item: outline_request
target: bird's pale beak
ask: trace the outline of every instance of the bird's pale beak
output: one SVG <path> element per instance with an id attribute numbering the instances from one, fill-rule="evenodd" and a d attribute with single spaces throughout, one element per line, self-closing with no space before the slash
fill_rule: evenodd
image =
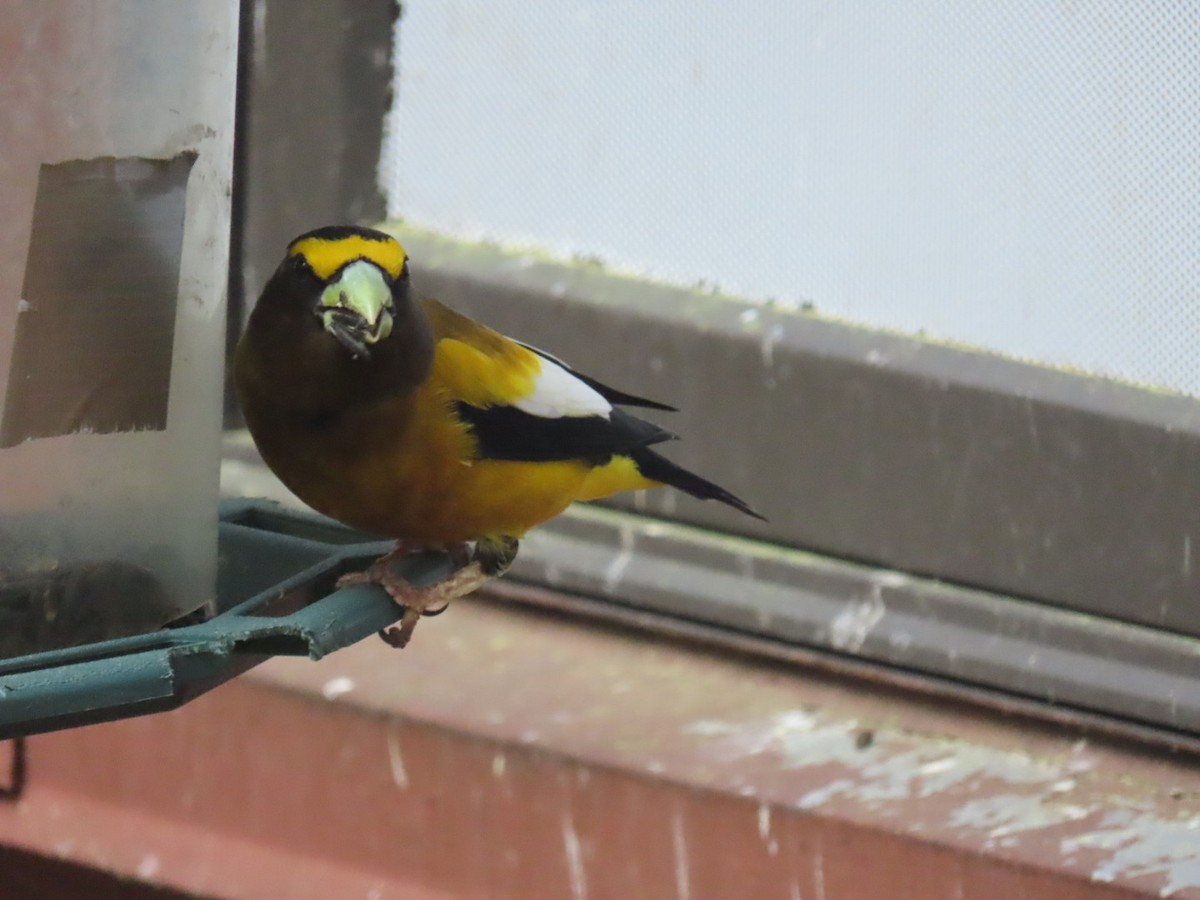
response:
<path id="1" fill-rule="evenodd" d="M 393 301 L 391 288 L 379 268 L 367 261 L 360 260 L 345 267 L 334 281 L 323 290 L 316 313 L 321 318 L 324 328 L 356 358 L 366 358 L 370 355 L 368 347 L 389 336 L 393 322 Z"/>

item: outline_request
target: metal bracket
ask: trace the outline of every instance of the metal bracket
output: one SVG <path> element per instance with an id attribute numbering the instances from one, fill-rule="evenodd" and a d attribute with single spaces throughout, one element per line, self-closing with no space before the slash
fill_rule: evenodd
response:
<path id="1" fill-rule="evenodd" d="M 282 509 L 262 501 L 233 501 L 222 506 L 219 540 L 218 608 L 225 610 L 206 622 L 114 640 L 0 660 L 0 740 L 176 708 L 275 655 L 307 655 L 315 660 L 377 632 L 397 621 L 402 611 L 383 590 L 363 585 L 335 591 L 337 576 L 363 566 L 392 547 L 391 542 L 353 532 L 329 520 Z M 408 557 L 400 571 L 415 584 L 425 584 L 452 574 L 453 564 L 444 553 Z"/>

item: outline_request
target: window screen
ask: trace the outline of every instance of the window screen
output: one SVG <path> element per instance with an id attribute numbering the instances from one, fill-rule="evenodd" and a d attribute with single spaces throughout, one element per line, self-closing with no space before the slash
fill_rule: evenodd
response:
<path id="1" fill-rule="evenodd" d="M 920 4 L 805 2 L 697 4 L 674 0 L 611 3 L 506 0 L 483 5 L 458 2 L 407 4 L 398 30 L 395 102 L 381 175 L 393 215 L 443 232 L 545 247 L 561 255 L 581 254 L 668 281 L 714 285 L 753 299 L 814 307 L 836 317 L 1192 393 L 1200 392 L 1200 295 L 1200 53 L 1197 46 L 1198 3 L 1043 2 Z"/>

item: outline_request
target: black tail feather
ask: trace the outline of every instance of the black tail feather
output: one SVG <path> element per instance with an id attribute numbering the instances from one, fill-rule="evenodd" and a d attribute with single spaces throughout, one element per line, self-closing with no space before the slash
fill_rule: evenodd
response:
<path id="1" fill-rule="evenodd" d="M 716 500 L 759 520 L 766 521 L 764 517 L 753 510 L 747 503 L 723 488 L 673 463 L 647 447 L 640 447 L 629 454 L 642 474 L 647 478 L 670 486 L 698 499 L 711 499 Z"/>

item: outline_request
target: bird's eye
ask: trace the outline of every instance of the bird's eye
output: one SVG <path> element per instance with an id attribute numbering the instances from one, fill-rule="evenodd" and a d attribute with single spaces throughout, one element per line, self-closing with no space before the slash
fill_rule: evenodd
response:
<path id="1" fill-rule="evenodd" d="M 301 272 L 311 273 L 312 269 L 308 259 L 302 254 L 298 253 L 289 258 L 294 269 Z"/>

